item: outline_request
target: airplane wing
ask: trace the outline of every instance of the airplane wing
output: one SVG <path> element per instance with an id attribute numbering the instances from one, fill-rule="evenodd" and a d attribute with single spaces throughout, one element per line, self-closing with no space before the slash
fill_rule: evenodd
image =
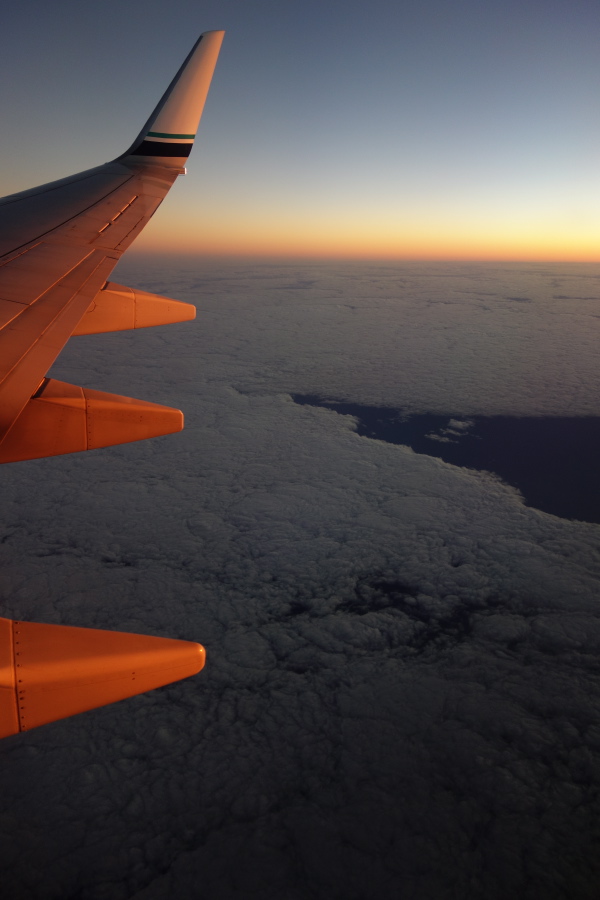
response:
<path id="1" fill-rule="evenodd" d="M 106 281 L 115 265 L 157 209 L 178 175 L 184 174 L 215 67 L 224 32 L 214 31 L 202 34 L 131 147 L 117 159 L 82 173 L 7 197 L 0 201 L 0 463 L 97 448 L 177 431 L 184 426 L 180 410 L 86 389 L 44 377 L 71 335 L 143 327 L 194 318 L 195 307 Z"/>
<path id="2" fill-rule="evenodd" d="M 225 32 L 213 31 L 202 34 L 131 147 L 116 160 L 73 176 L 10 196 L 0 202 L 0 462 L 10 462 L 97 448 L 177 431 L 184 427 L 181 411 L 48 379 L 45 375 L 71 335 L 144 327 L 195 318 L 194 306 L 106 281 L 118 260 L 152 216 L 184 166 L 192 146 Z M 0 738 L 196 674 L 204 665 L 205 649 L 195 642 L 27 622 L 0 618 Z"/>

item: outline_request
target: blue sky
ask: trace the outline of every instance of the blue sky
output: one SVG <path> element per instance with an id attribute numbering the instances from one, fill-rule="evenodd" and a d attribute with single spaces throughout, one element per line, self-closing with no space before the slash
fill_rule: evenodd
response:
<path id="1" fill-rule="evenodd" d="M 131 141 L 200 31 L 223 27 L 227 32 L 187 179 L 179 185 L 136 247 L 206 253 L 411 257 L 597 258 L 600 245 L 598 150 L 600 143 L 600 7 L 589 2 L 447 2 L 428 0 L 417 5 L 380 0 L 374 3 L 256 2 L 104 2 L 101 6 L 63 1 L 50 6 L 36 1 L 8 13 L 0 40 L 3 85 L 3 195 L 82 169 L 116 156 Z"/>

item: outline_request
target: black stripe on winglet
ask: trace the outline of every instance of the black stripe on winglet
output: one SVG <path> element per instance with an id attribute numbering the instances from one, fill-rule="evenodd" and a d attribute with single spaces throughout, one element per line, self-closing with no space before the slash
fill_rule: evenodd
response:
<path id="1" fill-rule="evenodd" d="M 131 155 L 151 156 L 162 157 L 188 157 L 190 153 L 193 143 L 181 143 L 159 142 L 144 140 L 136 149 L 132 151 Z"/>

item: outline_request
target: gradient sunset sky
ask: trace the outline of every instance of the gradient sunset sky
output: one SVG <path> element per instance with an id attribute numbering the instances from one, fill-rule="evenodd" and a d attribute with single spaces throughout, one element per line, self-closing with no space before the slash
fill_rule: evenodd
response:
<path id="1" fill-rule="evenodd" d="M 5 14 L 0 38 L 2 81 L 2 160 L 0 194 L 9 194 L 107 161 L 127 148 L 197 37 L 204 30 L 223 28 L 227 31 L 187 176 L 179 181 L 132 251 L 269 257 L 600 260 L 600 4 L 586 0 L 377 0 L 371 2 L 242 0 L 105 0 L 101 3 L 34 0 Z"/>

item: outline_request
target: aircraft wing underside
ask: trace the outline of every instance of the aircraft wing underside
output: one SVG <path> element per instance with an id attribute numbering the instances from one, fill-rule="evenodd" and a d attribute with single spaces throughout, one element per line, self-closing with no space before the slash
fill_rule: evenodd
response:
<path id="1" fill-rule="evenodd" d="M 112 269 L 157 209 L 178 175 L 184 173 L 225 32 L 212 30 L 200 37 L 133 144 L 121 157 L 98 167 L 0 200 L 0 462 L 11 462 L 97 448 L 178 431 L 184 426 L 182 413 L 175 409 L 48 379 L 46 374 L 70 336 L 144 327 L 195 318 L 194 306 L 107 281 Z M 203 668 L 204 649 L 194 643 L 103 632 L 0 620 L 0 737 L 181 678 Z"/>
<path id="2" fill-rule="evenodd" d="M 101 447 L 180 430 L 183 426 L 183 416 L 178 410 L 81 389 L 44 378 L 71 334 L 110 331 L 193 318 L 194 307 L 108 283 L 107 278 L 121 256 L 155 212 L 184 165 L 192 146 L 224 32 L 208 32 L 200 38 L 133 145 L 118 159 L 74 176 L 8 197 L 0 202 L 0 463 Z"/>

